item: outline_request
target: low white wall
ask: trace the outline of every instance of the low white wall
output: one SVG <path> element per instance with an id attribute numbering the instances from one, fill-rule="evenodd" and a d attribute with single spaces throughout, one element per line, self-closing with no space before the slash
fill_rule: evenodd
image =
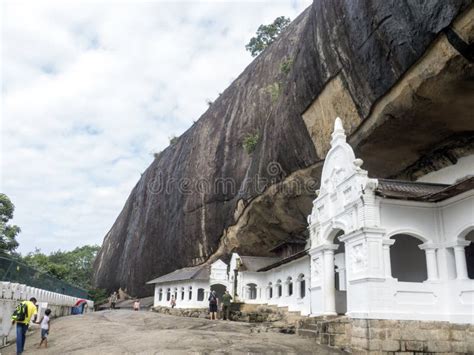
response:
<path id="1" fill-rule="evenodd" d="M 208 299 L 210 288 L 209 281 L 195 281 L 190 280 L 184 281 L 161 284 L 155 284 L 154 307 L 159 306 L 170 307 L 170 300 L 167 299 L 167 290 L 170 289 L 172 296 L 177 289 L 176 308 L 203 308 L 208 307 L 209 303 Z M 204 289 L 203 301 L 198 301 L 198 289 Z M 184 287 L 184 298 L 182 298 L 182 291 Z M 191 298 L 189 298 L 189 291 L 191 287 Z M 162 293 L 161 301 L 160 298 L 160 289 Z"/>
<path id="2" fill-rule="evenodd" d="M 23 284 L 4 282 L 0 282 L 0 321 L 1 327 L 0 331 L 1 341 L 0 345 L 5 343 L 7 336 L 9 341 L 14 340 L 16 335 L 16 328 L 11 326 L 11 316 L 14 310 L 20 301 L 28 300 L 32 297 L 37 298 L 39 309 L 39 315 L 43 315 L 46 308 L 51 308 L 53 318 L 71 314 L 71 309 L 79 299 L 79 298 L 69 296 L 28 286 Z M 92 311 L 94 306 L 93 301 L 87 300 L 87 311 Z"/>

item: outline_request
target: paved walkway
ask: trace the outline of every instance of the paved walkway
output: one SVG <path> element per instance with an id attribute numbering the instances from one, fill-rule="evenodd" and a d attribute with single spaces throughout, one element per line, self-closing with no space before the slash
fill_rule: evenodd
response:
<path id="1" fill-rule="evenodd" d="M 339 353 L 317 345 L 311 340 L 301 338 L 297 336 L 270 332 L 266 333 L 256 333 L 252 331 L 256 326 L 246 323 L 223 321 L 212 321 L 205 319 L 177 317 L 146 311 L 115 310 L 96 312 L 81 316 L 70 316 L 53 320 L 48 349 L 35 349 L 40 340 L 38 331 L 28 337 L 24 354 L 165 354 L 185 353 L 202 354 L 218 353 L 223 354 L 257 354 L 261 353 L 276 354 L 328 354 Z M 14 354 L 16 349 L 13 345 L 0 350 L 1 354 Z"/>

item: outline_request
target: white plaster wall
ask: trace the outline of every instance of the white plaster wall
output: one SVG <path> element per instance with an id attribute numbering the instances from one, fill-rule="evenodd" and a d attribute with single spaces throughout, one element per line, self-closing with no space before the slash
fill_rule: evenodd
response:
<path id="1" fill-rule="evenodd" d="M 380 224 L 386 231 L 387 236 L 391 236 L 399 233 L 417 235 L 427 240 L 435 243 L 439 243 L 456 240 L 460 233 L 474 225 L 474 190 L 472 190 L 439 203 L 425 203 L 405 201 L 382 199 L 378 198 L 380 206 L 380 213 L 381 219 Z"/>
<path id="2" fill-rule="evenodd" d="M 400 282 L 390 277 L 374 280 L 366 279 L 361 282 L 357 280 L 349 280 L 348 293 L 348 316 L 359 318 L 408 319 L 423 320 L 442 320 L 461 323 L 472 323 L 474 311 L 474 280 L 468 280 L 456 279 L 454 256 L 452 247 L 467 229 L 474 227 L 474 191 L 469 191 L 445 201 L 431 204 L 405 201 L 385 200 L 380 200 L 381 227 L 385 230 L 385 238 L 399 233 L 415 235 L 422 238 L 427 246 L 436 250 L 435 267 L 435 280 L 420 283 L 410 282 Z"/>
<path id="3" fill-rule="evenodd" d="M 264 304 L 275 305 L 279 307 L 288 307 L 288 311 L 297 311 L 304 315 L 310 314 L 310 260 L 308 255 L 265 272 L 239 272 L 239 293 L 240 299 L 246 303 L 257 304 Z M 254 282 L 257 286 L 257 299 L 253 300 L 247 298 L 247 294 L 244 290 L 246 285 Z M 306 293 L 304 298 L 299 298 L 299 290 L 298 275 L 304 274 Z M 287 282 L 288 277 L 292 277 L 293 287 L 293 294 L 289 297 L 288 292 Z M 278 280 L 281 280 L 282 288 L 282 296 L 278 298 L 276 286 Z M 269 299 L 267 289 L 271 281 L 273 292 L 273 297 Z"/>
<path id="4" fill-rule="evenodd" d="M 420 237 L 424 242 L 428 240 L 432 242 L 438 242 L 442 241 L 440 236 L 436 228 L 436 210 L 431 204 L 425 203 L 380 199 L 378 197 L 380 205 L 380 224 L 386 231 L 386 235 L 390 237 L 396 234 L 407 234 Z"/>
<path id="5" fill-rule="evenodd" d="M 350 295 L 348 299 L 348 316 L 356 318 L 390 319 L 413 320 L 429 320 L 448 321 L 456 323 L 474 323 L 474 290 L 468 281 L 459 282 L 454 280 L 445 282 L 433 283 L 426 282 L 422 283 L 402 282 L 388 279 L 381 282 L 367 282 L 350 285 Z"/>
<path id="6" fill-rule="evenodd" d="M 172 283 L 160 284 L 155 284 L 154 306 L 171 307 L 170 302 L 167 298 L 167 291 L 169 287 L 171 291 L 172 296 L 176 287 L 178 290 L 178 296 L 176 302 L 176 308 L 205 308 L 208 306 L 209 288 L 209 282 L 204 280 L 195 281 L 193 280 L 186 280 Z M 198 289 L 200 288 L 204 289 L 204 298 L 202 301 L 198 301 Z M 184 300 L 181 299 L 181 290 L 184 286 L 185 294 Z M 162 300 L 159 300 L 159 290 L 162 289 L 163 293 Z M 189 287 L 192 287 L 192 296 L 189 300 Z"/>
<path id="7" fill-rule="evenodd" d="M 459 238 L 461 233 L 474 226 L 474 189 L 463 194 L 444 201 L 439 204 L 440 212 L 442 218 L 440 226 L 440 232 L 445 236 L 444 240 L 453 241 Z"/>
<path id="8" fill-rule="evenodd" d="M 4 282 L 0 282 L 0 319 L 1 327 L 0 332 L 4 343 L 7 337 L 9 341 L 15 340 L 15 327 L 11 327 L 11 316 L 14 310 L 20 301 L 27 300 L 34 296 L 37 299 L 39 307 L 39 315 L 43 314 L 46 308 L 51 308 L 53 317 L 58 317 L 71 314 L 71 309 L 80 298 L 77 298 L 48 291 L 16 283 Z M 88 300 L 87 303 L 88 306 L 86 310 L 88 312 L 93 310 L 94 302 Z"/>
<path id="9" fill-rule="evenodd" d="M 456 180 L 461 179 L 469 175 L 474 175 L 474 154 L 468 156 L 460 158 L 456 164 L 446 167 L 437 171 L 432 172 L 425 175 L 419 178 L 418 181 L 423 182 L 452 184 L 456 182 Z"/>

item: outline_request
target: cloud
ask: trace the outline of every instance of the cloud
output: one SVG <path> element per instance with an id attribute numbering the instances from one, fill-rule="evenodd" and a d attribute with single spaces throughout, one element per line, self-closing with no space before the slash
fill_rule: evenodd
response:
<path id="1" fill-rule="evenodd" d="M 214 100 L 252 60 L 244 46 L 260 24 L 269 23 L 279 15 L 295 18 L 311 1 L 213 2 L 167 2 L 13 1 L 3 2 L 2 49 L 2 126 L 1 191 L 7 194 L 16 205 L 14 222 L 22 228 L 19 250 L 24 253 L 38 247 L 47 252 L 59 249 L 70 249 L 85 244 L 100 244 L 121 210 L 129 193 L 153 158 L 152 153 L 162 150 L 169 144 L 168 137 L 183 133 L 207 108 L 206 99 Z"/>

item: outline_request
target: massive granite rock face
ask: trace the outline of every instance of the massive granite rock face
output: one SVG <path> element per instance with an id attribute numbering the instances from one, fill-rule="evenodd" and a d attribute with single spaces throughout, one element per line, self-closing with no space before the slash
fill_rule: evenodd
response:
<path id="1" fill-rule="evenodd" d="M 410 1 L 353 1 L 315 0 L 266 51 L 257 57 L 178 141 L 163 151 L 148 168 L 132 191 L 123 209 L 105 239 L 95 263 L 95 285 L 112 290 L 120 287 L 135 295 L 149 295 L 152 291 L 144 282 L 175 269 L 213 260 L 235 250 L 248 254 L 265 254 L 268 248 L 290 233 L 299 233 L 305 229 L 323 158 L 328 148 L 329 134 L 335 115 L 341 115 L 349 132 L 351 142 L 365 161 L 368 170 L 382 177 L 400 175 L 415 179 L 418 162 L 429 160 L 430 153 L 441 141 L 446 147 L 457 146 L 459 156 L 471 150 L 474 127 L 470 114 L 472 107 L 474 69 L 468 59 L 441 32 L 454 25 L 454 34 L 462 43 L 472 41 L 472 6 L 468 0 Z M 247 135 L 258 135 L 258 144 L 250 155 L 241 144 Z M 457 117 L 446 117 L 453 109 Z"/>

